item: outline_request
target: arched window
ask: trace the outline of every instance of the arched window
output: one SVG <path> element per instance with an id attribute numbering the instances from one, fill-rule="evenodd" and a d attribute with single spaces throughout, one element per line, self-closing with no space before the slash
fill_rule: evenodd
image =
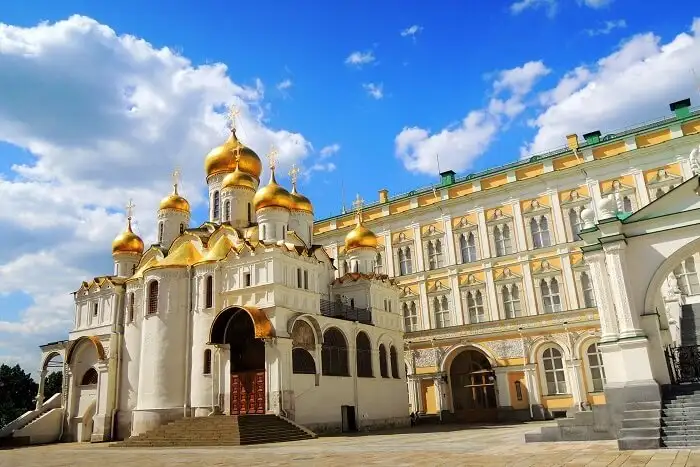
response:
<path id="1" fill-rule="evenodd" d="M 584 307 L 588 308 L 596 306 L 595 296 L 591 280 L 587 272 L 582 272 L 580 276 L 580 280 L 583 298 L 584 303 Z"/>
<path id="2" fill-rule="evenodd" d="M 295 374 L 316 374 L 315 362 L 310 352 L 303 348 L 293 348 L 292 354 L 293 372 Z"/>
<path id="3" fill-rule="evenodd" d="M 159 225 L 158 242 L 161 243 L 163 242 L 164 232 L 164 223 L 160 221 Z"/>
<path id="4" fill-rule="evenodd" d="M 179 233 L 182 234 L 183 234 L 185 230 L 185 226 L 184 223 L 181 223 L 179 227 Z"/>
<path id="5" fill-rule="evenodd" d="M 509 224 L 504 224 L 499 226 L 495 226 L 493 230 L 495 248 L 497 256 L 502 256 L 510 254 L 512 251 L 512 249 Z"/>
<path id="6" fill-rule="evenodd" d="M 402 275 L 412 274 L 412 268 L 411 251 L 410 247 L 404 247 L 398 250 L 398 254 L 400 273 Z"/>
<path id="7" fill-rule="evenodd" d="M 128 302 L 128 318 L 129 322 L 133 322 L 134 318 L 135 308 L 135 295 L 132 291 L 129 295 Z"/>
<path id="8" fill-rule="evenodd" d="M 469 291 L 466 296 L 467 300 L 467 306 L 469 321 L 469 323 L 479 323 L 485 321 L 485 316 L 483 302 L 483 297 L 481 291 Z"/>
<path id="9" fill-rule="evenodd" d="M 81 384 L 82 386 L 91 385 L 96 385 L 98 382 L 98 375 L 97 371 L 93 368 L 89 368 L 84 374 L 81 380 Z"/>
<path id="10" fill-rule="evenodd" d="M 429 261 L 429 268 L 431 269 L 435 269 L 436 267 L 435 249 L 433 244 L 432 242 L 428 242 L 427 246 L 427 250 Z"/>
<path id="11" fill-rule="evenodd" d="M 402 308 L 404 320 L 404 328 L 405 332 L 410 332 L 418 330 L 418 323 L 417 308 L 415 302 L 411 302 L 409 303 L 403 303 Z"/>
<path id="12" fill-rule="evenodd" d="M 370 341 L 366 333 L 362 332 L 357 334 L 356 341 L 356 347 L 357 377 L 373 377 L 372 364 L 372 353 Z"/>
<path id="13" fill-rule="evenodd" d="M 546 279 L 540 280 L 540 288 L 541 292 L 543 309 L 544 313 L 549 313 L 561 311 L 561 301 L 559 288 L 557 278 L 551 278 L 548 283 Z"/>
<path id="14" fill-rule="evenodd" d="M 675 268 L 673 272 L 676 277 L 681 293 L 688 296 L 700 294 L 700 284 L 694 259 L 691 255 L 683 261 Z"/>
<path id="15" fill-rule="evenodd" d="M 588 346 L 586 353 L 588 360 L 588 364 L 591 380 L 591 392 L 602 392 L 604 387 L 605 379 L 605 374 L 602 357 L 597 343 L 593 343 Z"/>
<path id="16" fill-rule="evenodd" d="M 380 376 L 383 378 L 389 378 L 388 372 L 387 363 L 387 353 L 384 344 L 379 344 L 379 354 Z"/>
<path id="17" fill-rule="evenodd" d="M 572 235 L 572 240 L 575 241 L 579 240 L 578 235 L 580 233 L 582 226 L 582 221 L 580 216 L 580 212 L 574 208 L 570 208 L 568 212 L 569 221 Z"/>
<path id="18" fill-rule="evenodd" d="M 466 233 L 461 234 L 459 239 L 461 256 L 462 263 L 472 262 L 477 260 L 476 254 L 475 237 L 473 232 Z"/>
<path id="19" fill-rule="evenodd" d="M 158 310 L 158 300 L 159 286 L 158 282 L 154 280 L 149 283 L 148 290 L 148 303 L 147 312 L 150 314 L 156 313 Z"/>
<path id="20" fill-rule="evenodd" d="M 398 357 L 396 349 L 394 346 L 390 346 L 390 355 L 391 373 L 392 377 L 397 379 L 399 378 L 398 361 Z"/>
<path id="21" fill-rule="evenodd" d="M 501 290 L 503 304 L 505 313 L 507 318 L 513 318 L 521 316 L 521 305 L 519 295 L 519 288 L 515 283 L 509 287 L 506 285 L 503 286 Z"/>
<path id="22" fill-rule="evenodd" d="M 220 216 L 220 195 L 218 191 L 213 192 L 212 209 L 212 217 L 217 220 Z"/>
<path id="23" fill-rule="evenodd" d="M 548 395 L 565 394 L 567 393 L 567 389 L 563 359 L 561 351 L 554 347 L 550 347 L 545 349 L 542 355 L 542 362 L 543 366 Z"/>
<path id="24" fill-rule="evenodd" d="M 405 257 L 404 253 L 402 249 L 399 249 L 397 253 L 399 265 L 400 273 L 400 275 L 405 275 L 407 274 L 405 266 Z"/>
<path id="25" fill-rule="evenodd" d="M 247 218 L 249 225 L 252 221 L 252 212 L 251 203 L 247 203 Z"/>
<path id="26" fill-rule="evenodd" d="M 224 204 L 224 209 L 223 213 L 224 221 L 228 222 L 229 220 L 230 222 L 231 214 L 231 205 L 229 200 L 226 200 Z"/>
<path id="27" fill-rule="evenodd" d="M 212 371 L 212 354 L 211 349 L 205 349 L 203 357 L 203 374 L 208 375 L 210 375 Z"/>
<path id="28" fill-rule="evenodd" d="M 322 374 L 328 376 L 349 376 L 348 353 L 346 340 L 342 332 L 335 328 L 330 328 L 323 334 L 322 355 Z"/>
<path id="29" fill-rule="evenodd" d="M 441 298 L 434 297 L 433 301 L 433 305 L 435 320 L 435 324 L 437 328 L 442 328 L 450 326 L 451 323 L 449 301 L 446 295 Z"/>
<path id="30" fill-rule="evenodd" d="M 207 275 L 205 282 L 205 308 L 213 308 L 213 276 Z"/>
<path id="31" fill-rule="evenodd" d="M 530 223 L 530 228 L 533 246 L 533 248 L 540 248 L 550 246 L 550 236 L 548 228 L 548 221 L 546 217 L 542 216 L 539 219 L 535 217 L 531 218 Z"/>
<path id="32" fill-rule="evenodd" d="M 380 274 L 383 273 L 383 267 L 382 256 L 380 252 L 377 252 L 377 254 L 375 260 L 375 268 L 376 272 Z"/>

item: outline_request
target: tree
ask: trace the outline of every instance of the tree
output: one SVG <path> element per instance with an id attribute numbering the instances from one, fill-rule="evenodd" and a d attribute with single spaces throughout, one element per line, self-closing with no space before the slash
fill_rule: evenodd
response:
<path id="1" fill-rule="evenodd" d="M 3 364 L 0 367 L 0 426 L 4 426 L 17 418 L 26 412 L 33 409 L 35 405 L 35 399 L 39 385 L 31 378 L 30 374 L 24 372 L 18 364 L 13 367 Z"/>
<path id="2" fill-rule="evenodd" d="M 50 373 L 46 378 L 44 385 L 44 399 L 45 401 L 55 394 L 62 392 L 62 372 L 60 371 Z"/>

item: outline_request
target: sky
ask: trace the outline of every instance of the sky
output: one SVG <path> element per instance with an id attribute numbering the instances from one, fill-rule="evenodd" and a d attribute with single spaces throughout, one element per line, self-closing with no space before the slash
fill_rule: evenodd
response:
<path id="1" fill-rule="evenodd" d="M 358 194 L 371 203 L 383 187 L 395 195 L 437 182 L 439 170 L 467 174 L 563 146 L 566 134 L 599 130 L 604 133 L 670 114 L 668 103 L 690 97 L 694 105 L 700 104 L 700 11 L 695 0 L 677 0 L 670 9 L 659 1 L 611 0 L 434 0 L 338 1 L 179 2 L 165 9 L 160 3 L 126 0 L 120 2 L 4 0 L 0 8 L 0 362 L 19 363 L 32 372 L 40 365 L 38 345 L 66 338 L 73 321 L 73 293 L 84 279 L 113 272 L 110 243 L 125 224 L 124 205 L 134 199 L 136 229 L 148 244 L 154 241 L 157 203 L 170 190 L 171 174 L 176 167 L 182 172 L 181 192 L 192 202 L 194 225 L 206 218 L 204 156 L 227 137 L 225 111 L 232 104 L 241 111 L 237 123 L 240 138 L 263 157 L 273 145 L 279 152 L 279 181 L 290 184 L 286 174 L 293 163 L 301 167 L 300 191 L 313 200 L 317 219 L 336 214 Z"/>

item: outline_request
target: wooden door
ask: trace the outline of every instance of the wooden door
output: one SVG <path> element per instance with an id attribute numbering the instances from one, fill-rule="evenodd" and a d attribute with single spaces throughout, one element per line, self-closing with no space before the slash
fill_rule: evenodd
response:
<path id="1" fill-rule="evenodd" d="M 231 374 L 231 415 L 257 414 L 265 414 L 265 371 L 252 371 Z"/>

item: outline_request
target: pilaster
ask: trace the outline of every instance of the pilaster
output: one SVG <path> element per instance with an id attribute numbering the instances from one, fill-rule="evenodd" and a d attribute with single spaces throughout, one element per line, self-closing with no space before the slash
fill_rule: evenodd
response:
<path id="1" fill-rule="evenodd" d="M 515 240 L 514 251 L 526 251 L 528 247 L 527 245 L 525 228 L 523 219 L 522 212 L 519 201 L 516 200 L 512 202 L 513 220 L 513 227 L 515 231 Z"/>
<path id="2" fill-rule="evenodd" d="M 638 171 L 633 175 L 635 183 L 639 197 L 640 202 L 640 206 L 644 206 L 650 203 L 649 193 L 647 189 L 645 180 L 642 172 Z"/>
<path id="3" fill-rule="evenodd" d="M 465 321 L 464 319 L 463 306 L 460 291 L 458 278 L 456 272 L 452 272 L 449 277 L 453 303 L 454 303 L 454 309 L 455 315 L 456 320 L 454 322 L 458 325 L 463 325 Z"/>
<path id="4" fill-rule="evenodd" d="M 40 372 L 39 377 L 38 390 L 36 398 L 36 404 L 35 408 L 38 410 L 42 407 L 44 400 L 44 389 L 45 381 L 47 374 L 47 370 L 43 368 Z"/>
<path id="5" fill-rule="evenodd" d="M 384 234 L 385 256 L 386 269 L 385 273 L 392 277 L 397 277 L 395 266 L 393 248 L 391 241 L 391 231 L 387 230 Z"/>
<path id="6" fill-rule="evenodd" d="M 564 309 L 578 309 L 583 307 L 579 302 L 573 271 L 571 265 L 571 261 L 569 255 L 565 255 L 561 257 L 562 275 L 565 288 L 565 298 L 567 302 Z M 565 308 L 567 304 L 569 308 Z"/>
<path id="7" fill-rule="evenodd" d="M 499 408 L 511 407 L 511 399 L 509 383 L 508 378 L 508 372 L 507 367 L 495 367 L 496 387 L 498 395 L 498 404 Z"/>
<path id="8" fill-rule="evenodd" d="M 554 224 L 555 237 L 553 239 L 553 244 L 566 243 L 567 241 L 564 220 L 562 216 L 562 212 L 558 193 L 555 191 L 549 193 L 550 199 L 552 217 Z"/>
<path id="9" fill-rule="evenodd" d="M 487 303 L 488 308 L 487 312 L 488 316 L 487 319 L 492 320 L 499 320 L 499 311 L 501 308 L 498 301 L 493 274 L 493 269 L 489 266 L 484 269 L 485 284 Z"/>
<path id="10" fill-rule="evenodd" d="M 419 293 L 421 309 L 421 321 L 423 330 L 427 330 L 431 329 L 430 320 L 430 310 L 428 305 L 427 290 L 427 286 L 426 281 L 420 281 L 418 289 L 419 289 Z"/>
<path id="11" fill-rule="evenodd" d="M 477 220 L 479 240 L 479 244 L 481 252 L 479 257 L 483 259 L 491 257 L 489 236 L 487 227 L 486 222 L 485 212 L 483 208 L 479 208 L 476 212 L 477 216 Z"/>
<path id="12" fill-rule="evenodd" d="M 451 266 L 456 264 L 455 238 L 452 227 L 452 221 L 450 216 L 446 215 L 442 217 L 445 230 L 445 242 L 447 246 L 447 259 L 444 264 L 446 266 Z"/>
<path id="13" fill-rule="evenodd" d="M 528 262 L 522 263 L 523 290 L 525 297 L 526 309 L 522 315 L 528 316 L 532 315 L 533 316 L 538 314 L 538 308 L 536 300 L 536 297 L 530 263 Z M 522 307 L 523 300 L 521 295 L 521 305 Z"/>
<path id="14" fill-rule="evenodd" d="M 424 258 L 423 247 L 420 230 L 420 227 L 417 223 L 412 226 L 414 234 L 414 249 L 416 264 L 413 269 L 413 273 L 425 271 L 425 265 Z"/>
<path id="15" fill-rule="evenodd" d="M 604 245 L 606 261 L 611 287 L 613 301 L 618 318 L 620 337 L 635 337 L 644 335 L 640 325 L 640 319 L 639 314 L 631 300 L 630 287 L 625 258 L 625 252 L 626 244 L 622 241 Z"/>
<path id="16" fill-rule="evenodd" d="M 585 253 L 584 260 L 589 267 L 590 275 L 595 295 L 601 327 L 601 341 L 605 342 L 609 341 L 613 341 L 618 338 L 619 330 L 616 312 L 615 313 L 614 305 L 611 301 L 610 282 L 605 264 L 605 255 L 603 251 L 593 251 Z"/>

